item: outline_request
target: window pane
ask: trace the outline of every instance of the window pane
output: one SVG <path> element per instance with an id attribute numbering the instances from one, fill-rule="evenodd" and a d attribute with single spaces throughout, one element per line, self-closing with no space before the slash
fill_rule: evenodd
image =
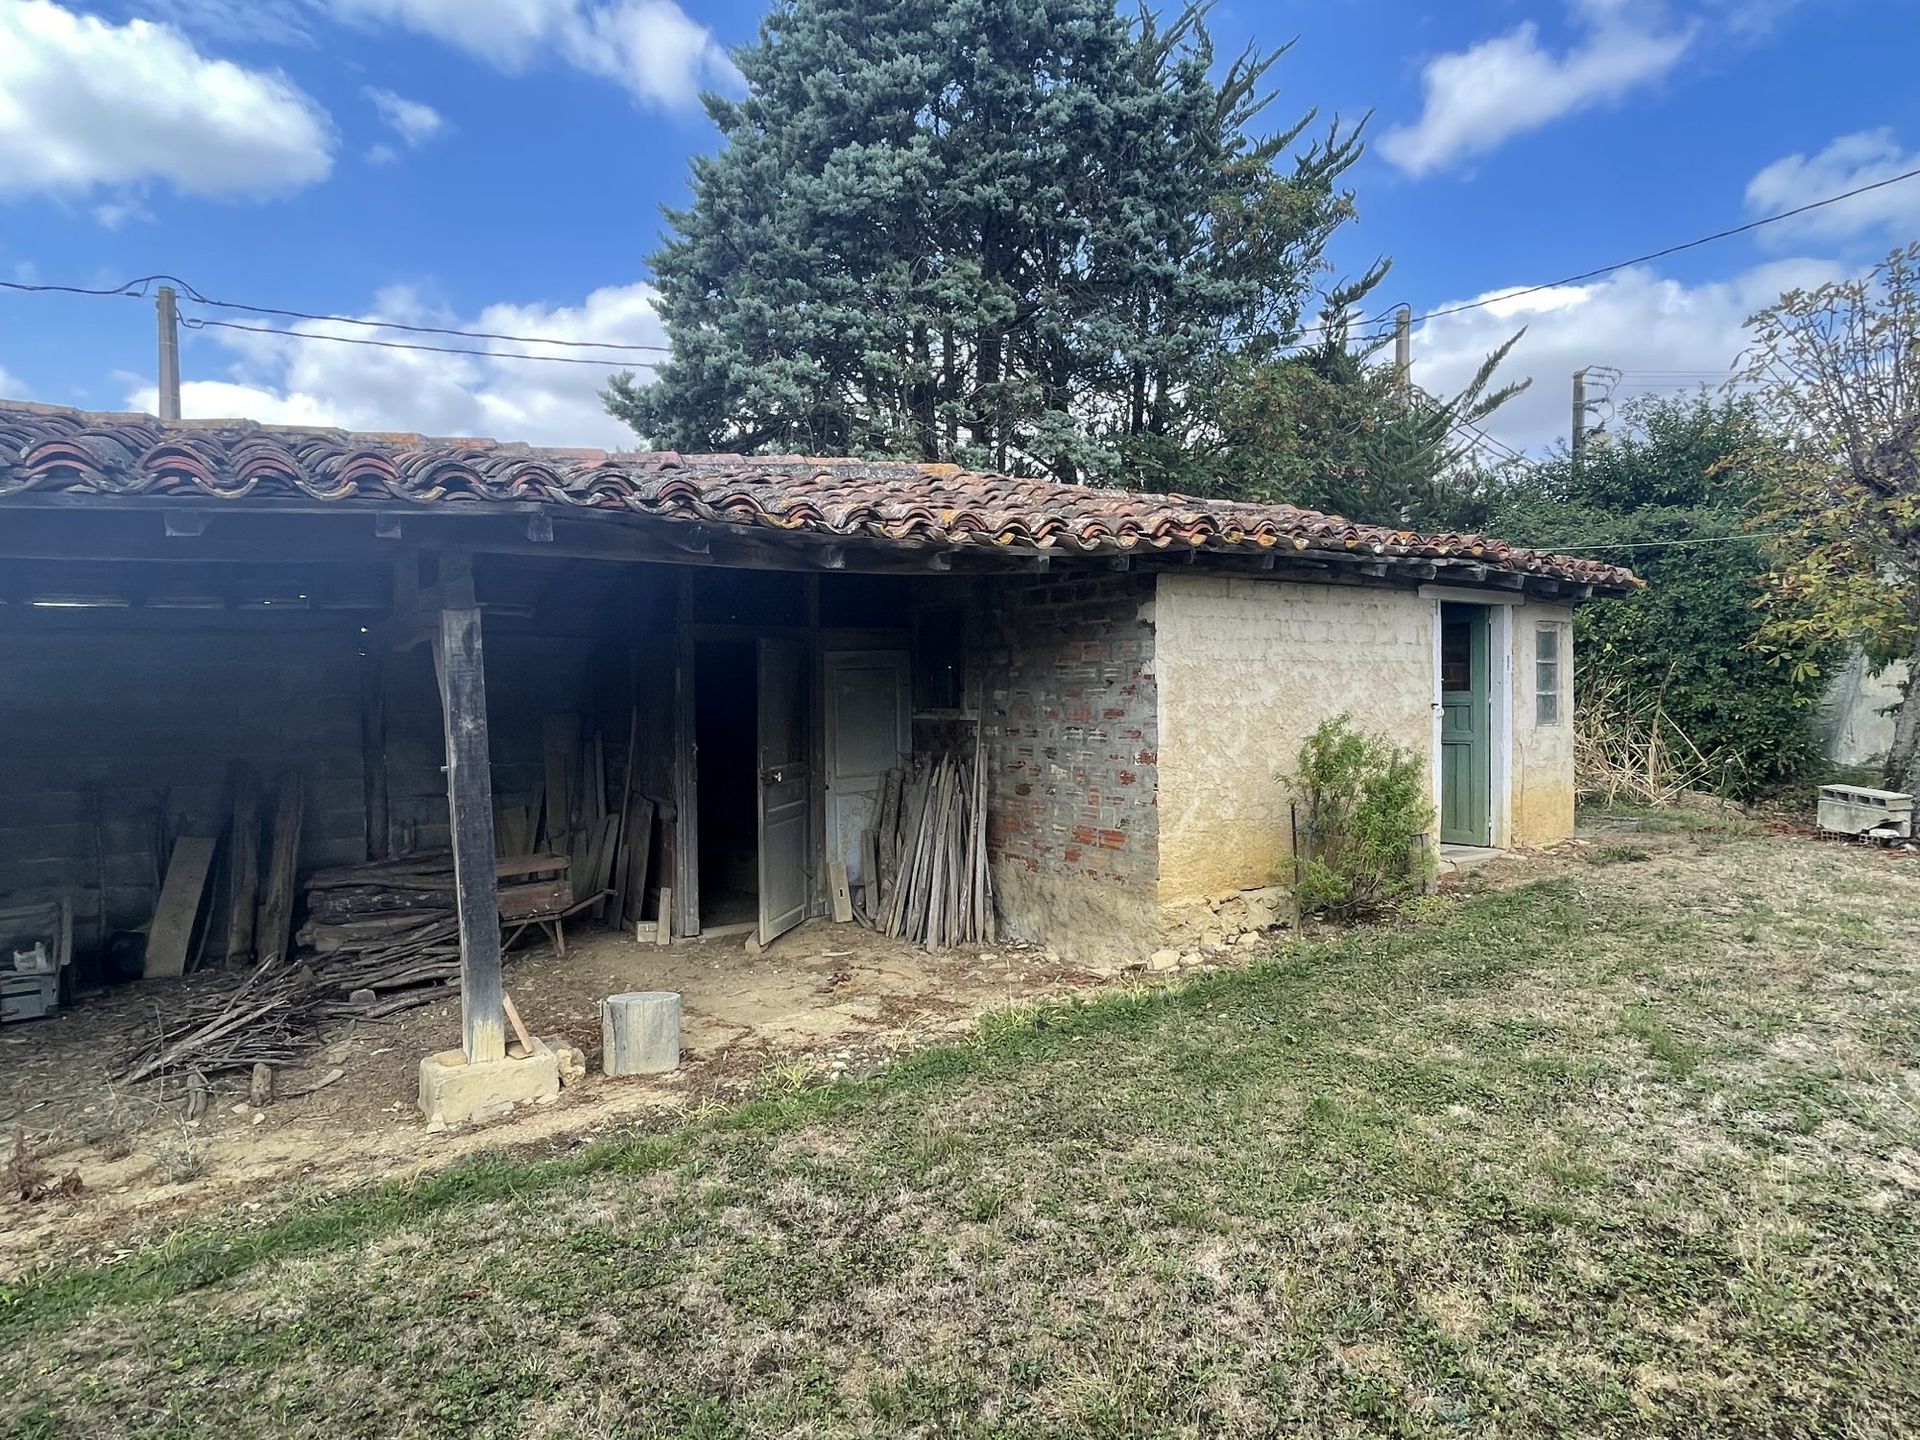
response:
<path id="1" fill-rule="evenodd" d="M 1443 623 L 1441 641 L 1442 692 L 1466 692 L 1472 690 L 1472 622 L 1464 620 L 1448 620 Z"/>
<path id="2" fill-rule="evenodd" d="M 1557 625 L 1536 626 L 1536 723 L 1547 725 L 1559 723 L 1561 715 L 1561 628 Z"/>

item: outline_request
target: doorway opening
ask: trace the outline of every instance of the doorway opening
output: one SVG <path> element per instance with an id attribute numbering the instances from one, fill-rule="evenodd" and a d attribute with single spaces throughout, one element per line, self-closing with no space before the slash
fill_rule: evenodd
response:
<path id="1" fill-rule="evenodd" d="M 1440 608 L 1441 794 L 1440 837 L 1443 843 L 1480 847 L 1492 844 L 1492 643 L 1489 606 L 1443 602 Z"/>
<path id="2" fill-rule="evenodd" d="M 759 914 L 758 778 L 757 749 L 758 682 L 756 652 L 753 641 L 704 641 L 697 645 L 694 668 L 699 920 L 702 930 L 755 922 Z"/>

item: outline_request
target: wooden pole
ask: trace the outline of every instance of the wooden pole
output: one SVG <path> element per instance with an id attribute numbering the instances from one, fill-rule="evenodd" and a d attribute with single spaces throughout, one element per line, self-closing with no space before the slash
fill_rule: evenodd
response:
<path id="1" fill-rule="evenodd" d="M 225 951 L 228 964 L 244 965 L 252 962 L 259 886 L 259 845 L 260 839 L 259 778 L 252 766 L 243 761 L 233 761 L 229 768 L 232 808 L 232 819 L 229 840 L 229 915 Z"/>
<path id="2" fill-rule="evenodd" d="M 475 606 L 443 609 L 435 639 L 435 657 L 441 693 L 460 940 L 463 1047 L 469 1062 L 480 1063 L 505 1059 L 500 936 L 490 764 L 479 608 Z"/>
<path id="3" fill-rule="evenodd" d="M 365 805 L 365 848 L 368 861 L 388 858 L 390 847 L 390 809 L 387 757 L 384 684 L 385 654 L 378 648 L 370 647 L 361 655 L 361 670 L 363 793 Z"/>

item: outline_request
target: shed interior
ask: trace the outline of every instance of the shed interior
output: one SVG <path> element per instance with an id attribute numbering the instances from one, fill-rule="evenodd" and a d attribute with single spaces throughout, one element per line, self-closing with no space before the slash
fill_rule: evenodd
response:
<path id="1" fill-rule="evenodd" d="M 27 558 L 11 564 L 0 587 L 0 726 L 8 755 L 0 781 L 0 909 L 57 900 L 70 907 L 73 964 L 60 983 L 66 997 L 139 974 L 141 945 L 159 932 L 183 838 L 215 844 L 187 916 L 184 969 L 243 965 L 268 946 L 263 931 L 234 923 L 239 910 L 266 906 L 276 866 L 275 814 L 296 783 L 303 799 L 294 864 L 299 888 L 371 862 L 444 853 L 450 842 L 445 726 L 432 645 L 406 622 L 409 592 L 434 585 L 444 556 L 412 547 L 397 561 L 370 544 L 323 557 L 262 561 L 275 548 L 239 546 L 222 558 Z M 923 577 L 482 553 L 470 561 L 482 628 L 495 842 L 507 888 L 516 855 L 568 855 L 573 901 L 612 890 L 572 922 L 659 930 L 663 892 L 672 935 L 765 922 L 765 846 L 780 845 L 803 916 L 835 913 L 834 859 L 860 902 L 885 773 L 910 764 L 910 683 L 936 727 L 963 716 L 961 611 Z M 769 725 L 785 725 L 789 824 L 768 826 Z M 795 656 L 770 702 L 790 713 L 769 719 L 765 678 Z M 292 930 L 314 944 L 307 904 L 296 902 Z M 347 919 L 366 927 L 387 913 L 376 905 Z"/>

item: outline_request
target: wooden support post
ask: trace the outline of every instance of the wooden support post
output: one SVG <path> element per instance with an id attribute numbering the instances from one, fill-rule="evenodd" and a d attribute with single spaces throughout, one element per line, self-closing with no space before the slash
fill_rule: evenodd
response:
<path id="1" fill-rule="evenodd" d="M 366 859 L 374 861 L 388 858 L 390 846 L 390 813 L 384 698 L 385 652 L 370 645 L 361 654 L 361 726 Z"/>
<path id="2" fill-rule="evenodd" d="M 469 1062 L 480 1063 L 505 1059 L 499 919 L 493 813 L 480 615 L 477 605 L 442 610 L 435 640 L 435 657 L 441 693 L 460 940 L 463 1047 Z"/>

